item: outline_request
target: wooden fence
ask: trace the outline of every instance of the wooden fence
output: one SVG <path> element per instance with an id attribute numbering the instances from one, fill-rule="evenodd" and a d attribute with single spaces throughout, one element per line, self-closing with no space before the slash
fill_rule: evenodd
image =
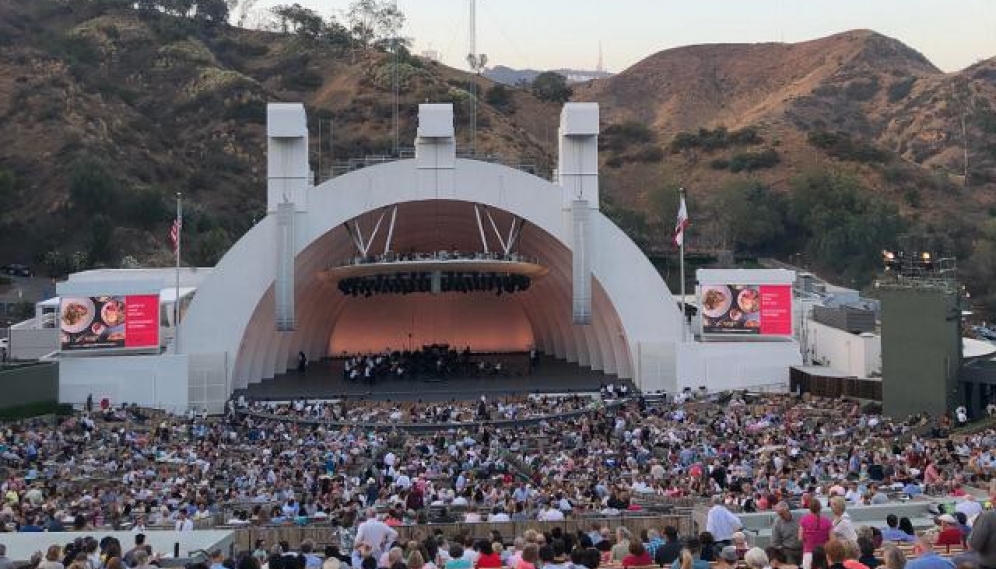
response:
<path id="1" fill-rule="evenodd" d="M 790 371 L 790 391 L 795 392 L 800 388 L 802 393 L 809 393 L 816 396 L 834 398 L 847 397 L 877 401 L 882 401 L 882 381 L 875 379 L 861 379 L 850 377 L 823 376 L 793 367 Z"/>
<path id="2" fill-rule="evenodd" d="M 637 536 L 642 530 L 654 528 L 660 530 L 666 526 L 675 526 L 681 535 L 695 535 L 698 530 L 690 515 L 624 515 L 616 517 L 578 517 L 559 522 L 544 522 L 532 521 L 510 522 L 450 523 L 398 526 L 399 541 L 420 540 L 441 529 L 444 536 L 470 535 L 476 537 L 490 537 L 491 530 L 498 530 L 506 541 L 520 535 L 530 528 L 544 532 L 560 526 L 565 532 L 589 531 L 593 525 L 615 528 L 623 525 Z M 331 526 L 326 524 L 305 526 L 282 525 L 240 528 L 236 530 L 235 544 L 238 551 L 250 550 L 257 539 L 262 539 L 267 546 L 286 540 L 291 548 L 297 549 L 303 540 L 310 539 L 320 548 L 330 544 L 339 544 L 339 536 Z"/>

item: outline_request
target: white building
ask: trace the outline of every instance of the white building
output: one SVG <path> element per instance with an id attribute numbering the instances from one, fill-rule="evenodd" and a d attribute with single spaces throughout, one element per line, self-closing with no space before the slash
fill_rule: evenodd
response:
<path id="1" fill-rule="evenodd" d="M 203 277 L 187 284 L 196 291 L 179 328 L 179 342 L 170 342 L 168 329 L 161 336 L 170 348 L 158 354 L 60 355 L 60 400 L 77 403 L 88 395 L 179 410 L 192 407 L 219 410 L 235 390 L 272 379 L 295 365 L 299 352 L 314 360 L 347 351 L 375 351 L 432 341 L 502 350 L 537 349 L 552 356 L 632 381 L 646 392 L 704 386 L 712 390 L 788 384 L 789 367 L 801 363 L 798 343 L 790 339 L 775 342 L 699 341 L 682 319 L 676 301 L 653 266 L 632 241 L 599 210 L 598 155 L 599 111 L 594 103 L 570 103 L 561 112 L 557 183 L 505 166 L 457 158 L 451 105 L 420 105 L 415 158 L 371 166 L 314 186 L 308 164 L 308 135 L 303 104 L 271 104 L 268 109 L 268 214 L 232 247 L 213 270 L 192 271 Z M 407 295 L 349 296 L 336 289 L 336 264 L 355 257 L 390 257 L 456 250 L 536 262 L 507 264 L 508 270 L 538 270 L 529 289 L 509 295 L 415 293 Z M 60 285 L 59 294 L 128 294 L 151 275 L 137 275 L 130 284 L 123 273 L 83 273 Z M 166 268 L 158 278 L 164 298 L 168 294 L 171 270 Z M 357 266 L 371 273 L 385 269 L 377 263 Z"/>

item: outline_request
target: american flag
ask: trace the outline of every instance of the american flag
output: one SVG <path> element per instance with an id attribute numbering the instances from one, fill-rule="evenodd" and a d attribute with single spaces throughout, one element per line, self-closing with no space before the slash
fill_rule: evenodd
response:
<path id="1" fill-rule="evenodd" d="M 173 246 L 174 254 L 178 253 L 179 249 L 182 226 L 182 218 L 177 217 L 171 226 L 169 233 L 169 238 Z"/>

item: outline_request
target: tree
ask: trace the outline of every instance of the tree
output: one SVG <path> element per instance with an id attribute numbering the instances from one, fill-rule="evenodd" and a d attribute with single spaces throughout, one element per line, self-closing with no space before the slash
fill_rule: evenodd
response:
<path id="1" fill-rule="evenodd" d="M 391 2 L 387 0 L 357 0 L 348 8 L 347 17 L 349 27 L 355 39 L 365 47 L 370 46 L 376 41 L 397 37 L 403 27 L 405 20 L 405 15 Z"/>
<path id="2" fill-rule="evenodd" d="M 507 114 L 514 112 L 515 106 L 511 90 L 502 84 L 496 83 L 485 92 L 485 99 L 488 104 L 500 111 Z"/>
<path id="3" fill-rule="evenodd" d="M 224 0 L 197 0 L 195 15 L 196 19 L 211 26 L 215 26 L 223 24 L 228 21 L 229 11 L 229 4 Z"/>
<path id="4" fill-rule="evenodd" d="M 110 175 L 102 163 L 90 159 L 85 159 L 75 165 L 71 174 L 69 192 L 72 207 L 86 213 L 106 213 L 116 206 L 119 193 L 117 183 Z"/>
<path id="5" fill-rule="evenodd" d="M 558 73 L 548 71 L 540 74 L 532 81 L 532 91 L 537 98 L 545 101 L 557 103 L 566 103 L 574 93 L 567 83 L 566 77 Z"/>
<path id="6" fill-rule="evenodd" d="M 108 261 L 113 253 L 113 236 L 114 228 L 108 216 L 100 214 L 92 218 L 88 224 L 89 232 L 87 246 L 88 247 L 87 256 L 93 261 L 97 263 Z"/>
<path id="7" fill-rule="evenodd" d="M 756 181 L 744 180 L 737 180 L 722 187 L 718 192 L 715 209 L 720 222 L 719 226 L 724 230 L 734 250 L 758 254 L 768 254 L 781 249 L 786 237 L 786 218 L 788 205 L 783 195 L 774 192 L 768 187 Z"/>
<path id="8" fill-rule="evenodd" d="M 805 241 L 808 256 L 818 264 L 852 280 L 857 284 L 868 283 L 879 263 L 882 249 L 891 249 L 905 225 L 895 205 L 873 196 L 854 177 L 841 173 L 819 172 L 806 175 L 794 181 L 789 209 L 790 217 L 798 227 Z"/>
<path id="9" fill-rule="evenodd" d="M 316 11 L 303 7 L 300 4 L 296 3 L 292 5 L 278 5 L 272 9 L 273 14 L 280 20 L 282 31 L 287 32 L 288 28 L 298 34 L 310 38 L 315 39 L 321 36 L 325 29 L 325 23 L 323 19 Z"/>
<path id="10" fill-rule="evenodd" d="M 6 213 L 10 211 L 18 200 L 20 184 L 14 173 L 7 170 L 0 170 L 0 219 L 4 218 Z"/>

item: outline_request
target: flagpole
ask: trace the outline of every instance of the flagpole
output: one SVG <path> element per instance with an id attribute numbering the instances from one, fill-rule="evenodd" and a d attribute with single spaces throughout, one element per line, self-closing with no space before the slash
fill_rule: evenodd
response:
<path id="1" fill-rule="evenodd" d="M 685 248 L 684 243 L 684 235 L 683 233 L 679 244 L 680 266 L 680 281 L 681 309 L 681 314 L 683 341 L 687 341 L 687 326 L 685 288 L 685 273 L 684 252 Z M 679 188 L 679 204 L 683 204 L 685 193 L 684 188 Z"/>
<path id="2" fill-rule="evenodd" d="M 174 312 L 174 354 L 180 354 L 180 324 L 179 320 L 180 310 L 180 271 L 181 249 L 182 221 L 182 193 L 176 193 L 177 202 L 176 225 L 177 223 L 175 250 L 175 289 Z"/>

